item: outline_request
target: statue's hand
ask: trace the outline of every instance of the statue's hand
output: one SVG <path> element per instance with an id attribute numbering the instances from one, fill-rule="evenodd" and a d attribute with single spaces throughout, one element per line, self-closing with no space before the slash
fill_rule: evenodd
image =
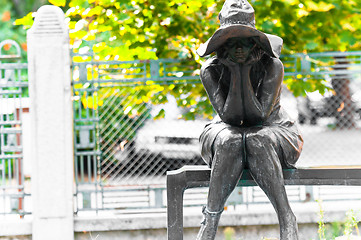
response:
<path id="1" fill-rule="evenodd" d="M 262 56 L 263 56 L 263 52 L 261 51 L 255 51 L 251 54 L 250 54 L 246 61 L 245 60 L 244 65 L 252 65 L 256 63 L 261 60 Z"/>
<path id="2" fill-rule="evenodd" d="M 243 64 L 243 65 L 248 66 L 252 65 L 258 62 L 260 60 L 255 58 L 252 57 L 252 58 L 247 59 Z"/>
<path id="3" fill-rule="evenodd" d="M 234 70 L 238 68 L 239 68 L 239 64 L 236 62 L 235 62 L 228 58 L 220 58 L 219 60 L 223 65 L 227 66 L 230 70 Z"/>

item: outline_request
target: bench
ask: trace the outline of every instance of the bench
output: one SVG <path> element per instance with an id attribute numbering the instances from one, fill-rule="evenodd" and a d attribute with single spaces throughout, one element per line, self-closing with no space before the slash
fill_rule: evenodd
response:
<path id="1" fill-rule="evenodd" d="M 185 166 L 180 169 L 167 172 L 167 222 L 168 240 L 183 240 L 183 196 L 186 189 L 209 186 L 209 182 L 211 170 L 206 166 Z M 288 169 L 283 170 L 284 180 L 286 185 L 338 185 L 361 186 L 361 169 Z M 238 186 L 256 186 L 256 184 L 248 170 L 244 170 L 241 180 L 239 181 Z"/>

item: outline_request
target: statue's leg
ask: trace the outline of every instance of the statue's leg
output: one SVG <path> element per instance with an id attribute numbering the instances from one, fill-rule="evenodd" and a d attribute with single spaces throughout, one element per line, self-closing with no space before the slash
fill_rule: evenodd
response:
<path id="1" fill-rule="evenodd" d="M 218 223 L 226 201 L 229 196 L 234 189 L 241 176 L 241 174 L 244 168 L 244 162 L 242 156 L 243 149 L 242 148 L 242 135 L 237 131 L 233 131 L 230 129 L 225 129 L 219 133 L 215 140 L 213 147 L 214 152 L 212 166 L 207 206 L 203 209 L 204 219 L 202 223 L 201 228 L 197 237 L 197 240 L 213 240 L 216 234 Z"/>
<path id="2" fill-rule="evenodd" d="M 266 128 L 252 133 L 247 134 L 246 143 L 247 161 L 252 175 L 259 186 L 266 194 L 275 208 L 279 220 L 281 240 L 298 240 L 298 231 L 296 219 L 290 207 L 285 189 L 281 164 L 278 156 L 276 150 L 278 142 L 273 133 Z"/>

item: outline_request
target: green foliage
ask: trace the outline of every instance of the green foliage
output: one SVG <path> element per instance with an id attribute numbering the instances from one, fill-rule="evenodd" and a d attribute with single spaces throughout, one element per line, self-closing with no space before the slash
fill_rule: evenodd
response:
<path id="1" fill-rule="evenodd" d="M 1 32 L 0 37 L 0 41 L 2 41 L 7 39 L 11 39 L 21 44 L 25 44 L 25 34 L 20 26 L 14 27 L 12 23 L 16 18 L 15 13 L 15 11 L 11 8 L 11 4 L 4 0 L 0 0 L 0 28 Z"/>
<path id="2" fill-rule="evenodd" d="M 224 232 L 225 240 L 232 240 L 234 239 L 235 231 L 233 228 L 229 227 L 228 227 L 226 228 L 225 228 Z"/>
<path id="3" fill-rule="evenodd" d="M 57 6 L 63 6 L 63 8 L 66 4 L 66 0 L 49 0 L 50 3 Z"/>
<path id="4" fill-rule="evenodd" d="M 345 236 L 350 237 L 354 229 L 355 229 L 358 235 L 360 235 L 358 227 L 358 224 L 360 220 L 357 219 L 356 213 L 352 210 L 351 210 L 346 213 L 346 219 L 344 232 L 343 232 Z"/>
<path id="5" fill-rule="evenodd" d="M 334 222 L 332 223 L 327 225 L 327 231 L 326 229 L 328 239 L 333 239 L 337 237 L 342 235 L 343 227 L 343 223 L 339 222 Z"/>
<path id="6" fill-rule="evenodd" d="M 351 236 L 354 230 L 355 230 L 358 236 L 360 236 L 360 233 L 358 228 L 358 224 L 360 221 L 357 217 L 357 215 L 354 210 L 350 210 L 346 212 L 346 217 L 345 222 L 342 223 L 338 222 L 334 222 L 330 224 L 325 224 L 324 219 L 324 211 L 322 207 L 322 200 L 317 200 L 317 201 L 319 205 L 319 218 L 318 223 L 319 229 L 318 227 L 319 240 L 334 239 L 342 235 L 346 237 L 347 237 L 348 240 Z"/>
<path id="7" fill-rule="evenodd" d="M 319 240 L 326 240 L 325 235 L 325 230 L 324 215 L 324 211 L 322 207 L 322 200 L 317 200 L 317 201 L 319 205 L 319 219 L 318 223 L 319 229 L 318 227 Z"/>
<path id="8" fill-rule="evenodd" d="M 201 4 L 197 1 L 168 1 L 162 0 L 134 1 L 130 2 L 124 1 L 119 2 L 109 1 L 80 1 L 78 0 L 69 2 L 70 9 L 65 13 L 72 19 L 69 24 L 72 29 L 71 36 L 78 45 L 81 40 L 94 41 L 98 43 L 98 54 L 103 58 L 123 60 L 144 59 L 169 58 L 195 58 L 194 51 L 201 41 L 197 39 L 197 36 L 202 35 L 208 20 L 203 15 L 209 5 L 213 4 L 211 0 L 205 1 Z M 214 22 L 216 19 L 214 13 Z"/>
<path id="9" fill-rule="evenodd" d="M 14 24 L 17 25 L 23 25 L 25 30 L 26 29 L 30 28 L 30 26 L 32 26 L 34 22 L 34 14 L 35 13 L 31 12 L 29 13 L 25 16 L 22 18 L 15 20 Z"/>
<path id="10" fill-rule="evenodd" d="M 25 26 L 31 26 L 33 22 L 32 12 L 38 10 L 36 9 L 47 2 L 47 0 L 29 0 L 25 1 L 15 0 L 0 0 L 0 42 L 4 40 L 9 39 L 16 41 L 20 45 L 22 49 L 22 60 L 25 61 L 27 56 L 26 51 L 27 51 L 26 36 L 26 31 L 24 31 Z M 18 25 L 13 25 L 15 21 Z M 17 19 L 22 18 L 19 20 Z"/>
<path id="11" fill-rule="evenodd" d="M 195 52 L 196 48 L 210 37 L 218 27 L 217 15 L 224 1 L 219 0 L 207 0 L 203 1 L 187 0 L 141 0 L 125 1 L 103 0 L 72 0 L 68 1 L 62 0 L 49 0 L 53 4 L 59 6 L 65 6 L 66 14 L 70 19 L 69 24 L 71 31 L 72 43 L 78 48 L 84 40 L 98 42 L 102 47 L 101 51 L 103 57 L 125 59 L 125 60 L 159 58 L 193 58 L 199 60 Z M 361 28 L 361 20 L 359 16 L 361 9 L 361 1 L 333 0 L 287 0 L 267 1 L 253 0 L 252 3 L 256 11 L 257 28 L 262 31 L 278 35 L 284 39 L 284 53 L 355 50 L 360 48 Z M 18 21 L 16 24 L 31 25 L 28 14 L 25 21 Z"/>
<path id="12" fill-rule="evenodd" d="M 199 45 L 207 40 L 219 26 L 217 16 L 224 1 L 218 0 L 134 0 L 130 1 L 118 0 L 49 0 L 53 4 L 59 6 L 66 12 L 70 29 L 71 45 L 75 51 L 94 43 L 92 49 L 96 55 L 95 60 L 124 60 L 170 58 L 190 59 L 201 63 L 205 59 L 200 59 L 195 52 Z M 359 16 L 361 11 L 361 1 L 351 0 L 249 0 L 256 10 L 256 26 L 259 30 L 277 35 L 284 39 L 284 54 L 291 54 L 299 52 L 346 51 L 359 50 L 361 43 L 361 20 Z M 303 95 L 305 90 L 310 92 L 316 90 L 323 91 L 324 87 L 320 79 L 290 78 L 284 81 L 290 89 L 297 95 Z M 27 28 L 31 27 L 33 15 L 29 14 L 15 22 Z M 206 92 L 196 89 L 199 95 L 194 95 L 193 99 L 204 97 Z M 197 105 L 197 111 L 204 108 L 203 101 Z M 191 93 L 194 89 L 185 89 L 183 93 Z M 209 103 L 206 111 L 210 114 Z M 170 93 L 176 95 L 176 89 Z M 7 3 L 7 9 L 12 7 Z"/>
<path id="13" fill-rule="evenodd" d="M 263 1 L 253 1 L 254 3 L 257 15 L 263 20 L 262 30 L 281 36 L 284 40 L 284 52 L 290 53 L 299 52 L 345 51 L 355 50 L 360 49 L 360 43 L 355 40 L 361 38 L 361 28 L 359 14 L 361 9 L 361 5 L 360 1 L 334 0 L 326 0 L 322 1 L 306 0 L 302 1 L 296 0 L 279 0 L 277 1 L 266 1 L 266 5 Z"/>

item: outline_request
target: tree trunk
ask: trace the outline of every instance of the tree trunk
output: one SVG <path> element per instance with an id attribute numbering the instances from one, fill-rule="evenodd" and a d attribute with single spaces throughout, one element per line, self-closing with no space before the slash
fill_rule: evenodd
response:
<path id="1" fill-rule="evenodd" d="M 333 88 L 336 93 L 333 99 L 334 99 L 333 107 L 335 115 L 336 121 L 336 127 L 339 129 L 350 129 L 355 128 L 356 124 L 355 125 L 355 120 L 353 115 L 354 111 L 354 107 L 351 99 L 350 88 L 349 86 L 350 82 L 350 76 L 346 74 L 336 74 L 332 79 L 331 83 Z M 348 69 L 347 66 L 349 63 L 343 55 L 342 57 L 335 57 L 335 65 L 334 70 L 342 71 Z"/>

